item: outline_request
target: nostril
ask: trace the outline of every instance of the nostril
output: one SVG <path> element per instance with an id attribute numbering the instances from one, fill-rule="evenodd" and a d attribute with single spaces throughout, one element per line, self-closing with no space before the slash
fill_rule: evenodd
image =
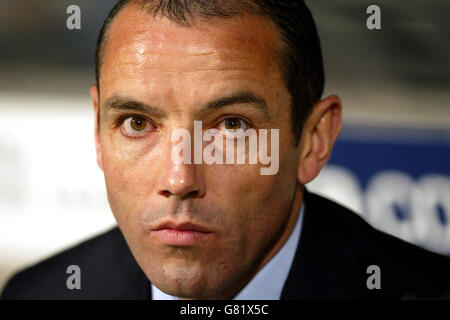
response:
<path id="1" fill-rule="evenodd" d="M 199 191 L 195 190 L 190 192 L 189 192 L 184 195 L 178 195 L 181 199 L 194 198 L 200 197 L 198 196 L 200 195 Z M 159 194 L 167 198 L 168 198 L 171 196 L 175 195 L 175 193 L 171 192 L 168 190 L 163 190 L 159 191 Z"/>
<path id="2" fill-rule="evenodd" d="M 182 199 L 193 198 L 197 198 L 199 196 L 199 192 L 195 190 L 193 191 L 192 191 L 188 193 L 184 196 L 183 195 Z"/>
<path id="3" fill-rule="evenodd" d="M 166 190 L 162 190 L 158 193 L 161 195 L 165 197 L 170 197 L 170 196 L 172 193 L 170 191 Z"/>

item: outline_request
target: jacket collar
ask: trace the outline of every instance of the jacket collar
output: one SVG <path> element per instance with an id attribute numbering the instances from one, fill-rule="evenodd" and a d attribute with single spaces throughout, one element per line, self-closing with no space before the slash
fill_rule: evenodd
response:
<path id="1" fill-rule="evenodd" d="M 338 210 L 343 208 L 332 202 L 309 192 L 305 188 L 304 197 L 305 208 L 302 232 L 299 241 L 298 248 L 281 296 L 281 300 L 329 299 L 356 298 L 361 297 L 361 280 L 358 276 L 360 272 L 353 247 L 340 223 Z"/>

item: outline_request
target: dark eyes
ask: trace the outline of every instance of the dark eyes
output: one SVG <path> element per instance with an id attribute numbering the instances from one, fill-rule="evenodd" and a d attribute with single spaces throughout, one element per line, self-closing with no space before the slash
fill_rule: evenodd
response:
<path id="1" fill-rule="evenodd" d="M 133 130 L 137 132 L 139 132 L 143 131 L 147 128 L 148 124 L 146 120 L 146 119 L 134 117 L 130 119 L 130 125 Z"/>
<path id="2" fill-rule="evenodd" d="M 230 137 L 237 137 L 241 135 L 247 130 L 248 130 L 250 126 L 247 121 L 244 120 L 240 118 L 234 117 L 236 118 L 228 118 L 220 122 L 218 126 L 218 130 L 222 132 L 225 136 Z"/>
<path id="3" fill-rule="evenodd" d="M 145 135 L 150 131 L 155 130 L 155 126 L 148 120 L 144 117 L 135 115 L 136 116 L 132 116 L 124 117 L 121 121 L 121 129 L 123 134 L 128 137 L 135 138 L 141 137 Z M 217 129 L 226 137 L 237 137 L 243 134 L 250 126 L 246 120 L 236 117 L 232 117 L 223 120 L 217 125 Z"/>
<path id="4" fill-rule="evenodd" d="M 125 118 L 122 123 L 121 128 L 122 131 L 125 136 L 136 138 L 136 137 L 140 137 L 144 135 L 149 131 L 153 130 L 154 126 L 145 118 L 140 116 L 130 116 L 126 118 Z"/>

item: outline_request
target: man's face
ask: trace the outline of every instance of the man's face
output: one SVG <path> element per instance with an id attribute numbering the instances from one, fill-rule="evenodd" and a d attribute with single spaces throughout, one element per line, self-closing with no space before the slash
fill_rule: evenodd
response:
<path id="1" fill-rule="evenodd" d="M 207 297 L 217 294 L 242 280 L 268 255 L 282 235 L 291 216 L 296 187 L 298 154 L 290 127 L 290 96 L 283 82 L 274 51 L 279 44 L 276 33 L 265 19 L 254 17 L 245 17 L 198 22 L 190 27 L 183 27 L 163 18 L 153 18 L 137 7 L 129 6 L 122 10 L 115 19 L 109 30 L 100 78 L 99 112 L 101 121 L 99 135 L 99 158 L 105 177 L 109 202 L 115 217 L 135 258 L 151 282 L 167 293 L 183 297 Z M 193 132 L 195 120 L 202 121 L 203 130 L 217 128 L 227 140 L 227 129 L 237 126 L 256 129 L 279 129 L 279 172 L 274 175 L 261 175 L 261 164 L 176 164 L 170 160 L 174 144 L 170 138 L 173 130 L 183 128 Z M 249 93 L 266 101 L 267 109 L 252 103 L 215 104 L 212 108 L 210 103 L 241 93 Z M 202 232 L 178 232 L 157 231 L 162 225 L 163 229 L 182 226 Z"/>

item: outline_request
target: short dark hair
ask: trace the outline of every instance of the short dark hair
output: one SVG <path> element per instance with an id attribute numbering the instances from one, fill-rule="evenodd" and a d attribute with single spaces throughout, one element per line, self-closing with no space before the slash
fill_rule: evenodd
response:
<path id="1" fill-rule="evenodd" d="M 303 126 L 313 107 L 321 98 L 323 93 L 325 80 L 322 53 L 318 33 L 311 13 L 303 1 L 283 0 L 119 0 L 109 14 L 102 27 L 97 40 L 95 68 L 97 86 L 99 87 L 99 74 L 104 54 L 106 35 L 113 19 L 127 4 L 138 4 L 150 14 L 163 16 L 178 24 L 185 25 L 190 25 L 198 19 L 209 20 L 216 17 L 228 18 L 243 14 L 262 14 L 274 22 L 278 29 L 279 35 L 285 46 L 278 52 L 283 79 L 292 99 L 291 113 L 292 123 L 292 129 L 295 135 L 297 145 L 300 139 Z"/>

